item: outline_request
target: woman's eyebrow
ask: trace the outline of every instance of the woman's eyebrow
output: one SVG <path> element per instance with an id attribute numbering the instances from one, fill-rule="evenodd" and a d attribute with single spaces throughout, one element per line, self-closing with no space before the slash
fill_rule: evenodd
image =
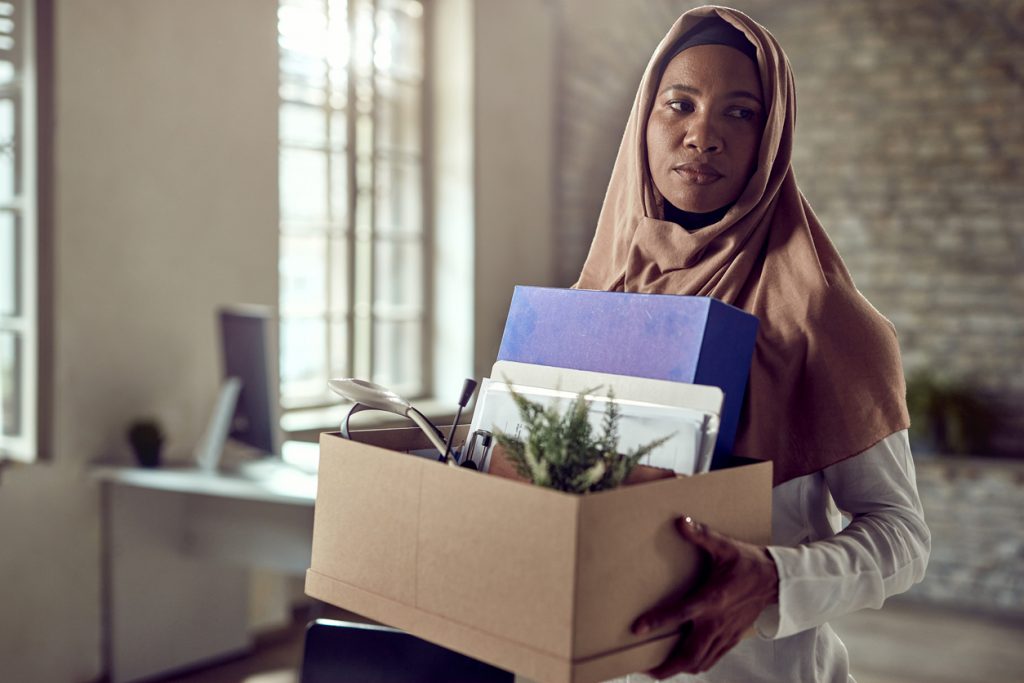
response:
<path id="1" fill-rule="evenodd" d="M 748 91 L 742 90 L 735 90 L 737 91 L 732 91 L 726 94 L 726 97 L 730 98 L 734 98 L 738 97 L 747 98 L 753 100 L 759 104 L 761 104 L 761 99 L 756 95 Z"/>
<path id="2" fill-rule="evenodd" d="M 701 94 L 700 90 L 692 86 L 677 84 L 672 84 L 663 89 L 660 94 L 664 95 L 666 93 L 673 90 L 685 92 L 690 94 L 699 95 Z"/>
<path id="3" fill-rule="evenodd" d="M 660 94 L 663 95 L 670 91 L 678 91 L 699 96 L 702 94 L 700 90 L 692 86 L 680 84 L 671 84 L 663 89 Z M 725 97 L 730 98 L 735 98 L 739 97 L 751 99 L 759 104 L 762 104 L 760 97 L 746 90 L 736 90 L 726 93 Z"/>

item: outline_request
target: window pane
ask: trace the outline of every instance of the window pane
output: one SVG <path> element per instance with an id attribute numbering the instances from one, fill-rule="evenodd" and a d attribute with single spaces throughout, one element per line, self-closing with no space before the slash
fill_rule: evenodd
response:
<path id="1" fill-rule="evenodd" d="M 15 103 L 10 99 L 0 99 L 0 202 L 8 202 L 15 196 L 16 188 L 16 164 L 15 141 L 16 111 Z"/>
<path id="2" fill-rule="evenodd" d="M 326 113 L 323 108 L 290 103 L 283 103 L 280 108 L 279 125 L 279 134 L 281 142 L 286 144 L 307 146 L 326 147 L 328 138 Z"/>
<path id="3" fill-rule="evenodd" d="M 329 0 L 329 23 L 327 44 L 326 49 L 333 96 L 345 96 L 347 91 L 347 75 L 349 52 L 348 11 L 347 3 L 342 0 Z"/>
<path id="4" fill-rule="evenodd" d="M 414 154 L 419 154 L 421 147 L 421 115 L 420 88 L 415 85 L 380 78 L 378 85 L 379 98 L 378 133 L 379 146 L 382 152 L 397 151 Z"/>
<path id="5" fill-rule="evenodd" d="M 16 20 L 20 21 L 24 20 L 15 16 L 15 8 L 12 2 L 0 2 L 0 61 L 0 83 L 8 83 L 14 80 L 18 68 L 17 64 L 20 60 L 20 46 L 16 40 Z"/>
<path id="6" fill-rule="evenodd" d="M 422 392 L 422 366 L 419 356 L 422 341 L 421 337 L 422 327 L 419 321 L 398 322 L 379 320 L 375 324 L 373 381 L 383 385 L 404 396 L 415 396 Z"/>
<path id="7" fill-rule="evenodd" d="M 347 127 L 347 116 L 346 111 L 339 110 L 332 113 L 331 121 L 330 138 L 331 148 L 335 151 L 344 151 L 346 145 L 348 132 Z"/>
<path id="8" fill-rule="evenodd" d="M 404 78 L 418 78 L 423 72 L 422 16 L 423 12 L 422 3 L 408 0 L 383 0 L 378 16 L 375 63 L 379 70 L 386 73 L 393 73 Z"/>
<path id="9" fill-rule="evenodd" d="M 281 374 L 282 396 L 296 398 L 320 396 L 324 393 L 327 379 L 326 324 L 324 320 L 319 318 L 289 318 L 281 316 L 281 359 L 280 370 Z"/>
<path id="10" fill-rule="evenodd" d="M 422 229 L 422 219 L 423 207 L 421 171 L 419 166 L 411 163 L 390 163 L 380 162 L 377 175 L 377 230 L 384 234 L 419 234 Z"/>
<path id="11" fill-rule="evenodd" d="M 329 267 L 330 289 L 330 300 L 329 311 L 336 316 L 341 316 L 347 313 L 349 309 L 349 297 L 348 274 L 349 270 L 348 255 L 349 251 L 347 240 L 343 236 L 330 238 L 330 263 Z"/>
<path id="12" fill-rule="evenodd" d="M 287 222 L 300 221 L 315 222 L 326 224 L 328 220 L 327 203 L 327 153 L 316 151 L 282 148 L 280 158 L 280 190 L 281 220 Z"/>
<path id="13" fill-rule="evenodd" d="M 331 189 L 331 226 L 336 232 L 349 230 L 348 207 L 348 185 L 347 160 L 344 154 L 332 154 L 331 159 L 330 179 Z"/>
<path id="14" fill-rule="evenodd" d="M 8 211 L 2 211 L 0 215 L 0 315 L 13 316 L 19 314 L 18 283 L 20 272 L 18 255 L 19 243 L 18 245 L 17 225 L 14 214 Z"/>
<path id="15" fill-rule="evenodd" d="M 20 378 L 21 371 L 20 346 L 20 340 L 15 333 L 7 332 L 0 332 L 0 432 L 4 436 L 19 436 L 21 431 Z"/>
<path id="16" fill-rule="evenodd" d="M 325 94 L 323 90 L 318 88 L 311 88 L 299 83 L 286 81 L 282 81 L 279 88 L 279 95 L 282 100 L 300 102 L 316 106 L 323 106 L 326 100 Z"/>
<path id="17" fill-rule="evenodd" d="M 356 0 L 355 7 L 355 21 L 353 41 L 353 63 L 356 70 L 363 75 L 371 72 L 374 47 L 373 42 L 374 27 L 372 2 L 368 0 Z"/>
<path id="18" fill-rule="evenodd" d="M 423 256 L 422 246 L 418 241 L 375 240 L 375 306 L 398 307 L 418 311 L 422 306 Z"/>
<path id="19" fill-rule="evenodd" d="M 327 238 L 323 235 L 282 235 L 280 240 L 281 250 L 280 263 L 281 311 L 283 316 L 311 316 L 320 315 L 327 308 Z"/>
<path id="20" fill-rule="evenodd" d="M 348 360 L 348 351 L 349 347 L 348 338 L 349 333 L 347 322 L 343 319 L 333 319 L 330 325 L 330 377 L 347 377 L 351 376 Z"/>
<path id="21" fill-rule="evenodd" d="M 313 87 L 323 87 L 326 83 L 326 62 L 328 38 L 327 31 L 327 19 L 325 15 L 323 2 L 308 2 L 293 0 L 283 0 L 278 11 L 278 39 L 281 55 L 280 64 L 282 80 L 301 82 Z"/>

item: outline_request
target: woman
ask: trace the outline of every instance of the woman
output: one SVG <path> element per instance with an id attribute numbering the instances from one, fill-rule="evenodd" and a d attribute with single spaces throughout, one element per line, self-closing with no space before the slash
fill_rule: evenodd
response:
<path id="1" fill-rule="evenodd" d="M 767 681 L 851 681 L 847 652 L 826 621 L 865 607 L 876 607 L 924 577 L 930 540 L 917 492 L 908 441 L 904 381 L 894 329 L 858 292 L 840 258 L 798 188 L 790 163 L 795 114 L 794 84 L 789 63 L 772 35 L 744 14 L 724 7 L 702 7 L 682 15 L 658 47 L 643 77 L 620 148 L 592 247 L 576 287 L 591 289 L 711 296 L 758 315 L 760 326 L 735 454 L 774 461 L 773 546 L 760 547 L 732 540 L 685 517 L 677 524 L 682 537 L 705 550 L 705 581 L 685 599 L 658 605 L 635 621 L 635 633 L 679 631 L 681 635 L 669 658 L 650 674 L 662 678 L 683 672 L 704 672 L 695 680 L 740 682 Z M 852 518 L 844 530 L 836 505 Z M 740 640 L 752 626 L 757 635 Z"/>

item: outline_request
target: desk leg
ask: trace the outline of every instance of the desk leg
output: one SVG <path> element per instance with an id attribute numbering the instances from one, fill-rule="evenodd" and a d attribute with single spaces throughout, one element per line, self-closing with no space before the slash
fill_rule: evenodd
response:
<path id="1" fill-rule="evenodd" d="M 106 580 L 109 666 L 112 683 L 123 683 L 243 652 L 251 646 L 248 635 L 248 571 L 184 555 L 188 495 L 107 484 L 105 496 L 107 545 Z"/>

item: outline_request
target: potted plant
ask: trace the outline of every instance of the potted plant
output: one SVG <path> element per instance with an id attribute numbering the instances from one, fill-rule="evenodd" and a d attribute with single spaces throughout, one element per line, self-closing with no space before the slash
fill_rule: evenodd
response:
<path id="1" fill-rule="evenodd" d="M 526 431 L 525 438 L 520 438 L 498 431 L 494 436 L 520 476 L 537 485 L 573 493 L 587 493 L 615 488 L 624 482 L 642 458 L 671 438 L 671 434 L 638 447 L 626 454 L 618 451 L 618 431 L 619 409 L 614 400 L 608 400 L 600 435 L 593 430 L 588 417 L 589 403 L 585 397 L 596 390 L 590 389 L 579 393 L 567 411 L 562 415 L 555 406 L 545 408 L 510 389 Z M 614 399 L 613 393 L 609 392 L 608 399 Z"/>
<path id="2" fill-rule="evenodd" d="M 127 433 L 127 438 L 140 466 L 146 468 L 156 468 L 160 466 L 163 443 L 165 439 L 163 431 L 158 421 L 151 418 L 137 420 L 130 424 Z"/>
<path id="3" fill-rule="evenodd" d="M 965 455 L 985 453 L 989 446 L 989 435 L 996 422 L 994 411 L 978 396 L 977 392 L 964 382 L 943 378 L 929 372 L 920 372 L 907 379 L 907 404 L 911 419 L 910 435 L 915 448 L 933 452 Z"/>

